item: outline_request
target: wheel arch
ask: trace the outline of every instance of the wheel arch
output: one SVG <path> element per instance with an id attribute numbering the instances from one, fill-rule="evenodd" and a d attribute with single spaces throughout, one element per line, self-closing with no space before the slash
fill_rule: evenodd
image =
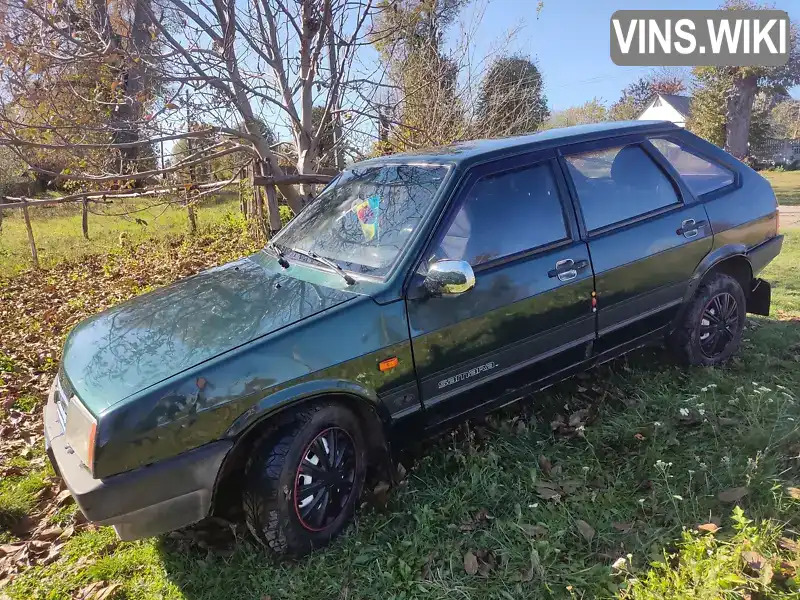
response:
<path id="1" fill-rule="evenodd" d="M 289 420 L 292 412 L 313 403 L 324 402 L 338 402 L 352 410 L 358 419 L 368 447 L 371 465 L 386 468 L 390 459 L 389 435 L 390 419 L 388 413 L 375 394 L 356 384 L 341 381 L 323 382 L 318 380 L 287 389 L 266 397 L 240 416 L 230 427 L 226 437 L 233 438 L 234 444 L 224 460 L 217 476 L 213 492 L 211 514 L 226 514 L 230 509 L 237 510 L 247 458 L 257 442 L 272 424 L 277 428 Z"/>
<path id="2" fill-rule="evenodd" d="M 680 324 L 690 303 L 701 283 L 713 274 L 720 273 L 726 274 L 737 280 L 741 286 L 747 300 L 749 299 L 753 277 L 753 269 L 747 254 L 747 247 L 743 244 L 730 244 L 714 250 L 710 253 L 700 262 L 691 278 L 684 295 L 682 304 L 672 324 L 672 330 Z"/>

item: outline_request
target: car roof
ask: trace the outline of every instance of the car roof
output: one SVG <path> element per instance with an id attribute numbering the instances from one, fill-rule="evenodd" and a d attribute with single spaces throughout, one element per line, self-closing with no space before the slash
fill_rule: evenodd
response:
<path id="1" fill-rule="evenodd" d="M 359 166 L 392 163 L 454 164 L 486 159 L 501 155 L 515 154 L 571 144 L 633 133 L 657 133 L 681 129 L 676 125 L 668 121 L 641 121 L 637 120 L 595 123 L 547 130 L 531 134 L 503 138 L 474 140 L 456 143 L 451 145 L 395 154 L 372 159 L 358 163 Z"/>

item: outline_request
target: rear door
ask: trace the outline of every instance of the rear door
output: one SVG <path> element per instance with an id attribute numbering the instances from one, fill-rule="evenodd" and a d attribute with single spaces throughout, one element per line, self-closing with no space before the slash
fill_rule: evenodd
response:
<path id="1" fill-rule="evenodd" d="M 594 269 L 598 306 L 597 318 L 598 338 L 596 350 L 600 352 L 638 338 L 669 323 L 677 311 L 696 266 L 711 249 L 713 237 L 703 205 L 696 202 L 664 158 L 644 137 L 634 136 L 573 146 L 562 150 L 562 167 L 568 175 L 571 191 L 574 196 L 582 230 L 587 239 Z"/>
<path id="2" fill-rule="evenodd" d="M 587 343 L 595 337 L 594 317 L 591 309 L 592 275 L 587 246 L 579 237 L 574 214 L 554 151 L 548 153 L 517 157 L 474 168 L 449 207 L 408 290 L 407 304 L 413 353 L 423 401 L 431 423 L 462 413 L 479 404 L 493 400 L 513 386 L 508 377 L 530 367 L 524 377 L 528 382 L 584 357 Z M 475 271 L 476 287 L 456 297 L 430 298 L 421 292 L 421 283 L 428 266 L 440 259 L 467 260 Z"/>

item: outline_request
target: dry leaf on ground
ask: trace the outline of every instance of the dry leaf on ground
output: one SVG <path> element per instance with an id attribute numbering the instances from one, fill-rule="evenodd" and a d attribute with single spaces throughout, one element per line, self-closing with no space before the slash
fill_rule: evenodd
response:
<path id="1" fill-rule="evenodd" d="M 745 487 L 737 487 L 725 490 L 719 493 L 717 497 L 720 502 L 729 503 L 737 503 L 750 493 L 749 489 Z"/>
<path id="2" fill-rule="evenodd" d="M 463 561 L 465 572 L 471 575 L 475 575 L 478 571 L 479 566 L 477 558 L 473 552 L 469 551 L 464 555 Z"/>
<path id="3" fill-rule="evenodd" d="M 577 519 L 576 522 L 576 526 L 578 530 L 581 535 L 587 542 L 591 542 L 595 535 L 595 531 L 585 520 Z"/>

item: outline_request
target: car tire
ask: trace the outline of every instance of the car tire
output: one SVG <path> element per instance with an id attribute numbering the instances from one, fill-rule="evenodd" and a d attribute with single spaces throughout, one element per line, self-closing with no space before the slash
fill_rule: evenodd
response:
<path id="1" fill-rule="evenodd" d="M 679 360 L 688 365 L 714 366 L 725 362 L 733 355 L 740 345 L 746 314 L 746 299 L 743 289 L 737 280 L 730 276 L 722 273 L 715 273 L 703 281 L 683 314 L 682 321 L 670 337 L 669 346 Z"/>
<path id="2" fill-rule="evenodd" d="M 276 554 L 299 556 L 326 545 L 346 528 L 352 519 L 362 490 L 366 471 L 366 446 L 358 418 L 349 410 L 337 403 L 324 403 L 295 412 L 281 424 L 269 428 L 257 443 L 245 469 L 245 481 L 243 493 L 243 506 L 247 527 L 259 542 Z"/>

